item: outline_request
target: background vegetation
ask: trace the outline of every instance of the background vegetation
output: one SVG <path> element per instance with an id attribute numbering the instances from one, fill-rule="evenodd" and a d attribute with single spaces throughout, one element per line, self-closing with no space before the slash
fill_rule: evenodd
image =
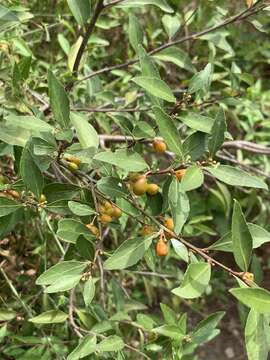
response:
<path id="1" fill-rule="evenodd" d="M 232 359 L 266 360 L 270 349 L 269 328 L 270 299 L 269 286 L 269 196 L 268 189 L 270 162 L 269 24 L 269 8 L 267 1 L 107 0 L 54 0 L 26 1 L 4 0 L 0 6 L 0 264 L 0 359 L 32 360 L 75 359 Z"/>

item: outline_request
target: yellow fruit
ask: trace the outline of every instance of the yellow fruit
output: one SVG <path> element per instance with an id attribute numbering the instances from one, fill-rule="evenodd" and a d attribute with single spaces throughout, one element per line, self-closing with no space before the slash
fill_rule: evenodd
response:
<path id="1" fill-rule="evenodd" d="M 95 225 L 91 224 L 87 224 L 86 226 L 91 232 L 94 236 L 99 237 L 99 230 Z"/>
<path id="2" fill-rule="evenodd" d="M 254 274 L 249 272 L 244 272 L 244 274 L 242 276 L 243 280 L 247 282 L 247 283 L 251 283 L 254 282 Z"/>
<path id="3" fill-rule="evenodd" d="M 77 164 L 73 162 L 68 162 L 68 169 L 72 172 L 74 172 L 78 170 L 79 168 Z"/>
<path id="4" fill-rule="evenodd" d="M 151 225 L 145 225 L 140 229 L 140 233 L 143 237 L 144 236 L 150 235 L 155 232 L 155 227 Z"/>
<path id="5" fill-rule="evenodd" d="M 99 205 L 98 208 L 100 214 L 106 213 L 106 210 L 104 205 Z"/>
<path id="6" fill-rule="evenodd" d="M 66 155 L 65 160 L 69 162 L 74 163 L 79 166 L 81 163 L 81 161 L 78 157 L 74 156 L 67 156 Z"/>
<path id="7" fill-rule="evenodd" d="M 172 231 L 174 230 L 174 223 L 172 218 L 166 218 L 163 223 L 165 227 Z"/>
<path id="8" fill-rule="evenodd" d="M 118 219 L 122 216 L 122 212 L 121 209 L 115 206 L 114 205 L 113 210 L 112 216 L 117 219 Z"/>
<path id="9" fill-rule="evenodd" d="M 153 142 L 153 146 L 154 150 L 158 153 L 164 153 L 167 149 L 166 143 L 164 141 L 160 140 L 154 140 Z"/>
<path id="10" fill-rule="evenodd" d="M 105 201 L 103 205 L 106 210 L 110 209 L 111 207 L 112 209 L 112 205 L 109 201 Z"/>
<path id="11" fill-rule="evenodd" d="M 147 193 L 152 196 L 156 195 L 157 194 L 159 190 L 159 186 L 156 184 L 148 184 L 147 187 Z"/>
<path id="12" fill-rule="evenodd" d="M 106 224 L 112 221 L 112 217 L 110 215 L 106 214 L 102 213 L 104 214 L 101 214 L 98 218 L 98 219 L 101 223 Z"/>
<path id="13" fill-rule="evenodd" d="M 141 176 L 142 178 L 142 175 L 138 173 L 130 173 L 129 176 L 129 180 L 132 182 L 136 182 Z"/>
<path id="14" fill-rule="evenodd" d="M 168 253 L 168 244 L 162 239 L 161 239 L 157 242 L 156 247 L 156 255 L 159 256 L 166 256 Z"/>
<path id="15" fill-rule="evenodd" d="M 39 199 L 39 203 L 44 203 L 46 200 L 46 196 L 43 194 L 41 194 Z"/>
<path id="16" fill-rule="evenodd" d="M 18 199 L 20 198 L 20 196 L 19 192 L 15 191 L 17 190 L 10 190 L 12 189 L 6 191 L 8 195 L 12 196 L 13 198 Z"/>
<path id="17" fill-rule="evenodd" d="M 146 177 L 142 176 L 144 177 L 140 177 L 134 184 L 133 187 L 133 191 L 135 195 L 140 196 L 145 194 L 147 190 L 147 184 Z"/>
<path id="18" fill-rule="evenodd" d="M 178 181 L 182 181 L 181 180 L 185 174 L 186 170 L 184 169 L 180 169 L 176 171 L 175 170 L 175 175 Z"/>

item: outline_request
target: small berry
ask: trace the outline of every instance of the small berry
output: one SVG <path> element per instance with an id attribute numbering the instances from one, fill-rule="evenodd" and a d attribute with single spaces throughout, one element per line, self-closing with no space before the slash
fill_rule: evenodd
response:
<path id="1" fill-rule="evenodd" d="M 186 170 L 184 169 L 180 169 L 175 171 L 175 175 L 178 181 L 182 181 L 181 180 L 185 174 Z"/>
<path id="2" fill-rule="evenodd" d="M 134 184 L 133 187 L 133 191 L 135 195 L 140 196 L 144 195 L 146 193 L 147 189 L 147 183 L 146 178 L 145 176 L 141 176 Z"/>
<path id="3" fill-rule="evenodd" d="M 168 253 L 168 245 L 163 239 L 159 239 L 159 240 L 156 245 L 156 255 L 159 256 L 166 256 Z"/>
<path id="4" fill-rule="evenodd" d="M 65 160 L 69 162 L 74 163 L 79 166 L 81 163 L 81 161 L 78 157 L 74 156 L 65 156 Z"/>
<path id="5" fill-rule="evenodd" d="M 41 194 L 39 199 L 39 203 L 44 203 L 46 200 L 46 196 L 43 194 Z"/>
<path id="6" fill-rule="evenodd" d="M 113 206 L 113 212 L 112 216 L 117 219 L 118 219 L 122 216 L 122 212 L 121 209 L 115 206 Z"/>
<path id="7" fill-rule="evenodd" d="M 159 186 L 158 185 L 153 183 L 154 184 L 148 184 L 147 187 L 147 193 L 152 196 L 156 195 L 157 194 L 159 190 Z"/>
<path id="8" fill-rule="evenodd" d="M 160 140 L 154 140 L 153 142 L 153 146 L 154 150 L 158 153 L 164 153 L 167 149 L 166 143 L 164 141 Z"/>
<path id="9" fill-rule="evenodd" d="M 153 234 L 155 231 L 155 227 L 152 225 L 144 225 L 140 230 L 140 235 L 145 236 Z"/>
<path id="10" fill-rule="evenodd" d="M 112 217 L 109 215 L 104 213 L 102 214 L 98 217 L 98 219 L 99 221 L 104 224 L 110 223 L 112 221 Z"/>
<path id="11" fill-rule="evenodd" d="M 77 164 L 73 162 L 68 162 L 68 169 L 72 172 L 74 172 L 78 170 L 79 168 Z"/>
<path id="12" fill-rule="evenodd" d="M 99 230 L 95 225 L 91 224 L 87 224 L 86 226 L 91 232 L 94 236 L 99 237 Z"/>
<path id="13" fill-rule="evenodd" d="M 18 191 L 10 189 L 11 190 L 7 190 L 7 194 L 11 196 L 15 199 L 19 199 L 20 197 L 20 195 Z"/>
<path id="14" fill-rule="evenodd" d="M 172 218 L 166 218 L 163 223 L 165 227 L 172 231 L 173 231 L 174 227 L 174 223 Z"/>

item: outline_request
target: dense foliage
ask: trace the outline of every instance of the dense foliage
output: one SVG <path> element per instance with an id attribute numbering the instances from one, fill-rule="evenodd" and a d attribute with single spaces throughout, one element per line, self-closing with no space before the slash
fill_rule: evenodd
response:
<path id="1" fill-rule="evenodd" d="M 270 165 L 269 128 L 270 93 L 268 89 L 269 57 L 269 8 L 267 1 L 107 0 L 2 0 L 0 7 L 0 292 L 0 359 L 32 360 L 67 359 L 156 359 L 181 360 L 229 358 L 267 360 L 270 347 L 270 294 L 267 280 L 270 233 L 268 184 Z"/>

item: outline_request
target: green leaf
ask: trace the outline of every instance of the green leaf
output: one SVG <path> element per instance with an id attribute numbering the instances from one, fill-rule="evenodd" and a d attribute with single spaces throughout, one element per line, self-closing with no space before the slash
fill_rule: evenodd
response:
<path id="1" fill-rule="evenodd" d="M 252 175 L 238 168 L 227 165 L 219 165 L 216 167 L 206 167 L 205 169 L 210 173 L 216 178 L 221 181 L 229 185 L 236 186 L 248 187 L 257 188 L 268 190 L 268 186 L 264 181 L 259 178 Z"/>
<path id="2" fill-rule="evenodd" d="M 183 190 L 181 184 L 177 181 L 175 177 L 174 177 L 171 182 L 169 189 L 169 193 L 168 196 L 170 208 L 171 210 L 174 223 L 174 231 L 177 235 L 178 234 L 180 233 L 188 217 L 190 209 L 189 200 L 186 194 Z"/>
<path id="3" fill-rule="evenodd" d="M 253 310 L 256 311 L 261 314 L 270 314 L 270 292 L 264 289 L 260 288 L 250 288 L 244 287 L 246 288 L 234 288 L 229 290 L 233 296 L 234 296 L 241 302 L 248 307 L 249 307 Z"/>
<path id="4" fill-rule="evenodd" d="M 0 308 L 0 319 L 1 323 L 3 321 L 9 321 L 15 318 L 17 314 L 14 311 L 6 309 L 7 308 Z"/>
<path id="5" fill-rule="evenodd" d="M 78 360 L 83 358 L 95 352 L 96 350 L 96 337 L 92 335 L 88 335 L 84 337 L 76 348 L 68 355 L 67 360 Z"/>
<path id="6" fill-rule="evenodd" d="M 90 17 L 91 11 L 91 5 L 90 0 L 67 0 L 68 5 L 70 9 L 78 24 L 82 26 L 87 22 Z"/>
<path id="7" fill-rule="evenodd" d="M 5 216 L 14 212 L 23 206 L 22 205 L 22 204 L 16 202 L 8 198 L 0 196 L 0 217 L 1 217 Z"/>
<path id="8" fill-rule="evenodd" d="M 225 116 L 224 110 L 221 108 L 218 112 L 211 130 L 211 133 L 208 140 L 208 149 L 211 157 L 213 157 L 217 151 L 218 150 L 219 150 L 223 143 L 225 138 L 225 133 L 227 129 L 226 121 Z"/>
<path id="9" fill-rule="evenodd" d="M 204 319 L 197 324 L 191 335 L 193 341 L 198 344 L 201 344 L 207 341 L 208 341 L 209 337 L 211 338 L 213 332 L 220 321 L 224 316 L 225 312 L 221 311 L 215 312 L 217 313 L 212 314 L 205 319 Z"/>
<path id="10" fill-rule="evenodd" d="M 165 325 L 152 329 L 152 333 L 153 332 L 163 336 L 168 337 L 174 340 L 178 341 L 182 340 L 185 336 L 179 326 L 175 325 Z"/>
<path id="11" fill-rule="evenodd" d="M 45 289 L 45 293 L 51 293 L 67 291 L 75 287 L 79 282 L 81 278 L 81 275 L 71 275 L 67 276 L 61 277 L 61 281 L 57 280 L 59 281 L 53 283 Z"/>
<path id="12" fill-rule="evenodd" d="M 188 91 L 191 95 L 192 94 L 199 91 L 206 92 L 210 89 L 212 70 L 212 66 L 209 62 L 203 70 L 195 74 L 190 81 Z"/>
<path id="13" fill-rule="evenodd" d="M 156 66 L 153 62 L 151 58 L 147 53 L 143 47 L 142 45 L 138 45 L 138 54 L 140 62 L 141 72 L 143 77 L 151 77 L 155 78 L 160 79 L 160 75 L 158 70 Z"/>
<path id="14" fill-rule="evenodd" d="M 28 130 L 16 127 L 17 128 L 13 128 L 2 123 L 0 123 L 0 140 L 4 142 L 5 143 L 12 145 L 24 147 L 27 142 L 31 136 L 31 132 Z"/>
<path id="15" fill-rule="evenodd" d="M 187 249 L 185 245 L 180 242 L 180 241 L 175 239 L 171 239 L 171 242 L 174 249 L 176 253 L 181 259 L 187 263 L 189 262 L 189 254 Z"/>
<path id="16" fill-rule="evenodd" d="M 112 177 L 102 177 L 97 183 L 97 187 L 99 191 L 100 191 L 106 195 L 111 197 L 115 197 L 117 198 L 126 197 L 129 193 L 125 184 L 119 179 Z"/>
<path id="17" fill-rule="evenodd" d="M 185 51 L 175 46 L 172 46 L 157 53 L 157 54 L 153 55 L 153 57 L 162 61 L 169 62 L 171 62 L 180 67 L 193 73 L 197 70 L 196 69 L 193 65 L 189 56 Z"/>
<path id="18" fill-rule="evenodd" d="M 141 26 L 137 18 L 134 14 L 130 13 L 129 14 L 129 30 L 128 28 L 129 41 L 136 53 L 138 50 L 138 45 L 143 43 L 143 31 Z"/>
<path id="19" fill-rule="evenodd" d="M 43 188 L 44 184 L 44 180 L 41 172 L 39 168 L 34 160 L 34 157 L 32 151 L 32 147 L 30 141 L 28 141 L 24 148 L 22 152 L 20 163 L 20 170 L 21 176 L 27 190 L 32 191 L 37 198 L 39 198 L 42 193 Z"/>
<path id="20" fill-rule="evenodd" d="M 129 8 L 130 7 L 136 7 L 146 5 L 154 5 L 158 7 L 165 12 L 169 13 L 173 13 L 174 11 L 167 3 L 165 0 L 126 0 L 117 5 L 117 7 L 121 7 L 121 8 L 125 7 Z"/>
<path id="21" fill-rule="evenodd" d="M 245 339 L 247 355 L 249 360 L 267 360 L 270 347 L 269 325 L 269 321 L 268 316 L 263 315 L 251 310 L 248 315 L 245 327 Z"/>
<path id="22" fill-rule="evenodd" d="M 205 133 L 210 134 L 214 124 L 215 120 L 215 119 L 195 113 L 193 113 L 189 112 L 189 113 L 183 116 L 178 117 L 183 123 L 192 129 Z"/>
<path id="23" fill-rule="evenodd" d="M 204 178 L 203 172 L 200 167 L 199 167 L 195 165 L 188 168 L 187 169 L 181 181 L 181 183 L 183 191 L 190 191 L 198 188 L 203 184 Z"/>
<path id="24" fill-rule="evenodd" d="M 207 149 L 206 134 L 201 132 L 195 132 L 188 137 L 187 137 L 183 143 L 183 148 L 184 156 L 187 157 L 191 157 L 189 158 L 193 161 L 199 160 L 198 159 L 202 158 Z"/>
<path id="25" fill-rule="evenodd" d="M 63 86 L 62 85 L 51 71 L 49 71 L 48 74 L 48 81 L 49 93 L 50 103 L 56 122 L 63 128 L 67 128 L 69 124 L 70 121 L 69 116 L 70 115 L 69 100 L 65 90 Z"/>
<path id="26" fill-rule="evenodd" d="M 58 222 L 58 226 L 57 235 L 61 240 L 71 243 L 75 244 L 79 236 L 82 235 L 88 239 L 91 239 L 92 235 L 88 228 L 82 223 L 76 220 L 72 219 L 63 219 Z"/>
<path id="27" fill-rule="evenodd" d="M 140 77 L 136 77 L 131 80 L 136 83 L 136 84 L 144 89 L 152 95 L 168 102 L 172 102 L 175 103 L 176 99 L 172 91 L 168 85 L 162 80 L 154 77 L 146 77 L 142 76 Z"/>
<path id="28" fill-rule="evenodd" d="M 202 295 L 204 291 L 210 280 L 211 272 L 211 267 L 209 263 L 203 262 L 196 263 L 191 263 L 188 267 L 180 287 L 173 289 L 172 293 L 180 297 L 190 299 L 196 298 Z"/>
<path id="29" fill-rule="evenodd" d="M 169 15 L 167 14 L 162 17 L 162 23 L 163 25 L 165 30 L 170 38 L 174 36 L 179 29 L 181 25 L 179 18 L 177 15 Z M 177 46 L 176 48 L 178 49 Z"/>
<path id="30" fill-rule="evenodd" d="M 112 335 L 103 340 L 97 345 L 96 350 L 102 352 L 112 352 L 119 351 L 123 349 L 125 345 L 121 337 L 114 335 Z"/>
<path id="31" fill-rule="evenodd" d="M 86 262 L 81 262 L 70 260 L 72 261 L 63 261 L 53 266 L 39 276 L 35 283 L 38 285 L 49 285 L 59 281 L 60 278 L 62 282 L 64 278 L 74 276 L 81 275 L 81 274 L 85 268 L 86 268 L 87 264 Z"/>
<path id="32" fill-rule="evenodd" d="M 270 233 L 263 228 L 255 224 L 249 223 L 248 224 L 249 231 L 252 237 L 253 243 L 253 249 L 257 248 L 264 244 L 265 243 L 270 241 Z M 208 248 L 211 250 L 218 250 L 223 251 L 232 252 L 232 236 L 231 232 L 228 232 L 217 241 Z"/>
<path id="33" fill-rule="evenodd" d="M 145 170 L 147 167 L 147 165 L 141 155 L 136 152 L 130 150 L 124 149 L 119 149 L 114 152 L 108 151 L 101 152 L 97 154 L 94 156 L 94 160 L 96 160 L 111 164 L 119 167 L 129 172 L 132 171 L 136 172 Z"/>
<path id="34" fill-rule="evenodd" d="M 8 23 L 14 23 L 19 22 L 19 18 L 16 16 L 15 12 L 12 11 L 5 7 L 1 5 L 0 6 L 0 30 L 4 30 L 4 26 L 7 26 Z"/>
<path id="35" fill-rule="evenodd" d="M 235 260 L 238 265 L 243 271 L 247 271 L 250 263 L 252 252 L 252 238 L 247 224 L 244 216 L 242 212 L 240 204 L 235 200 L 234 205 L 232 220 L 232 238 L 233 252 Z"/>
<path id="36" fill-rule="evenodd" d="M 28 320 L 31 322 L 38 324 L 43 324 L 58 323 L 65 322 L 68 317 L 68 315 L 62 311 L 60 310 L 51 310 L 43 313 Z"/>
<path id="37" fill-rule="evenodd" d="M 78 216 L 87 216 L 91 215 L 96 214 L 96 211 L 94 210 L 89 206 L 85 204 L 80 203 L 75 201 L 69 201 L 68 204 L 69 209 L 73 212 L 72 213 Z"/>
<path id="38" fill-rule="evenodd" d="M 161 134 L 169 149 L 172 151 L 182 159 L 183 159 L 183 152 L 180 135 L 176 127 L 173 122 L 172 118 L 163 111 L 160 107 L 154 106 L 153 109 L 158 127 Z"/>
<path id="39" fill-rule="evenodd" d="M 160 307 L 165 321 L 168 325 L 177 325 L 177 314 L 168 306 L 166 304 L 160 303 Z"/>
<path id="40" fill-rule="evenodd" d="M 5 118 L 5 122 L 8 127 L 17 127 L 23 129 L 28 130 L 33 134 L 38 134 L 41 132 L 51 132 L 53 131 L 53 127 L 44 121 L 34 116 L 20 116 L 12 114 L 10 114 Z"/>
<path id="41" fill-rule="evenodd" d="M 99 142 L 99 138 L 97 133 L 93 126 L 89 124 L 86 117 L 80 114 L 73 112 L 71 114 L 71 121 L 76 130 L 77 135 L 82 149 L 92 148 L 90 147 L 98 148 Z"/>
<path id="42" fill-rule="evenodd" d="M 129 239 L 123 242 L 118 249 L 114 252 L 112 256 L 104 262 L 104 270 L 115 270 L 124 269 L 133 265 L 137 263 L 144 255 L 147 250 L 150 246 L 152 242 L 154 236 L 148 236 L 150 237 L 137 238 Z"/>
<path id="43" fill-rule="evenodd" d="M 95 283 L 92 277 L 90 279 L 86 281 L 84 285 L 83 296 L 84 301 L 86 306 L 90 306 L 91 303 L 94 297 L 95 293 Z"/>

